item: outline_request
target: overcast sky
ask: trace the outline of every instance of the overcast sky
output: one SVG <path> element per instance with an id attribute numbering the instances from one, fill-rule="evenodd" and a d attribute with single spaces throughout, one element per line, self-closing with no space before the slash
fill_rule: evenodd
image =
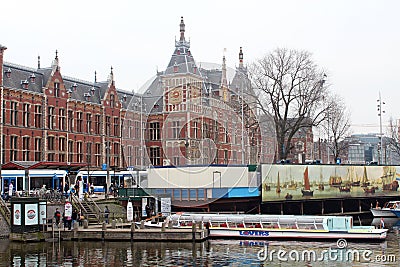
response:
<path id="1" fill-rule="evenodd" d="M 120 89 L 137 91 L 159 70 L 164 70 L 174 49 L 174 40 L 179 37 L 180 16 L 184 17 L 186 28 L 186 39 L 190 38 L 192 54 L 197 62 L 221 63 L 225 47 L 228 66 L 233 68 L 238 65 L 239 46 L 243 47 L 245 65 L 278 47 L 310 51 L 313 55 L 313 59 L 328 75 L 328 81 L 332 89 L 343 97 L 352 114 L 353 133 L 379 132 L 379 120 L 377 109 L 377 100 L 380 92 L 385 103 L 383 121 L 384 129 L 391 117 L 398 120 L 400 116 L 398 105 L 400 97 L 400 1 L 395 0 L 357 1 L 344 0 L 320 1 L 295 0 L 291 1 L 224 1 L 220 0 L 182 1 L 134 1 L 130 0 L 98 1 L 71 0 L 65 1 L 14 1 L 2 1 L 0 8 L 0 43 L 8 48 L 5 54 L 5 61 L 31 67 L 37 67 L 37 56 L 40 55 L 42 68 L 50 65 L 58 49 L 62 74 L 93 82 L 95 69 L 99 80 L 106 80 L 113 65 L 116 85 Z"/>

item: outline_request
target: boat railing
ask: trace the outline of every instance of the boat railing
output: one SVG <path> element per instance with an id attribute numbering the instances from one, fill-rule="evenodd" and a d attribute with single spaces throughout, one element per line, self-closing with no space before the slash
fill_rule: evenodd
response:
<path id="1" fill-rule="evenodd" d="M 270 217 L 253 215 L 247 216 L 234 215 L 230 216 L 222 215 L 205 215 L 201 216 L 193 215 L 194 216 L 187 215 L 179 216 L 172 219 L 174 226 L 183 227 L 191 226 L 195 223 L 202 222 L 205 226 L 207 223 L 210 227 L 235 228 L 245 228 L 280 229 L 291 229 L 314 230 L 323 230 L 327 228 L 326 223 L 326 218 L 322 217 L 315 217 L 311 216 L 307 217 L 285 216 L 272 216 Z"/>

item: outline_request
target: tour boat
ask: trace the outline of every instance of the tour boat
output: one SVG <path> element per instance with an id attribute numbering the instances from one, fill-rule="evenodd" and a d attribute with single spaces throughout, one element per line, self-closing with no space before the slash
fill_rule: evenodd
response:
<path id="1" fill-rule="evenodd" d="M 397 210 L 392 210 L 392 213 L 396 215 L 394 216 L 397 216 L 397 218 L 400 218 L 400 209 L 395 209 Z"/>
<path id="2" fill-rule="evenodd" d="M 376 217 L 372 220 L 371 224 L 378 228 L 383 228 L 392 229 L 393 226 L 400 225 L 400 219 L 396 217 L 379 217 L 381 218 Z"/>
<path id="3" fill-rule="evenodd" d="M 379 208 L 371 208 L 370 210 L 372 213 L 374 217 L 396 217 L 396 215 L 393 211 L 397 209 L 400 211 L 400 201 L 388 201 L 390 202 L 386 202 L 382 208 L 378 207 Z"/>
<path id="4" fill-rule="evenodd" d="M 285 215 L 272 215 L 216 214 L 182 213 L 171 215 L 169 219 L 172 221 L 173 227 L 182 228 L 192 227 L 195 224 L 202 224 L 209 228 L 209 234 L 210 238 L 239 238 L 246 239 L 250 238 L 263 239 L 307 239 L 311 240 L 320 239 L 338 239 L 343 238 L 347 239 L 368 240 L 385 240 L 388 229 L 377 229 L 373 226 L 353 226 L 353 218 L 350 216 L 307 216 Z"/>

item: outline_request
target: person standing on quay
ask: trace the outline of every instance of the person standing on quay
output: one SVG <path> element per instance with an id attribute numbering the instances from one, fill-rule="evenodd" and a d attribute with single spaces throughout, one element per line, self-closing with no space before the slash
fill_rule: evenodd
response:
<path id="1" fill-rule="evenodd" d="M 104 212 L 104 216 L 106 224 L 110 223 L 109 222 L 109 216 L 110 210 L 109 212 L 108 206 L 105 206 Z"/>
<path id="2" fill-rule="evenodd" d="M 107 186 L 107 183 L 105 183 L 103 187 L 104 187 L 105 197 L 106 200 L 108 197 L 108 193 L 107 188 L 108 190 Z"/>
<path id="3" fill-rule="evenodd" d="M 9 187 L 9 192 L 8 190 L 9 198 L 11 198 L 13 194 L 13 186 L 14 188 L 13 182 L 10 182 Z"/>
<path id="4" fill-rule="evenodd" d="M 61 215 L 60 211 L 59 211 L 57 207 L 56 210 L 54 214 L 55 222 L 57 226 L 59 226 Z"/>
<path id="5" fill-rule="evenodd" d="M 75 223 L 78 219 L 78 211 L 74 208 L 72 212 L 72 217 L 71 215 L 72 219 L 72 230 L 73 228 Z"/>

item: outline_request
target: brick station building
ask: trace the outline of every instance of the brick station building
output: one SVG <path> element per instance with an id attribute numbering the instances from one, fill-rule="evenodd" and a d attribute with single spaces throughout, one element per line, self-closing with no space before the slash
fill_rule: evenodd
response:
<path id="1" fill-rule="evenodd" d="M 239 51 L 239 63 L 232 77 L 228 78 L 225 55 L 220 69 L 207 69 L 197 66 L 190 49 L 190 42 L 185 40 L 185 25 L 182 17 L 180 25 L 180 37 L 175 46 L 170 62 L 164 71 L 158 72 L 150 86 L 141 94 L 134 94 L 130 89 L 116 89 L 112 67 L 106 81 L 98 81 L 96 75 L 92 82 L 69 77 L 62 74 L 57 51 L 50 67 L 42 67 L 39 58 L 36 69 L 2 61 L 7 48 L 0 45 L 1 117 L 1 164 L 24 161 L 62 163 L 67 164 L 82 163 L 94 169 L 100 169 L 105 162 L 117 168 L 173 165 L 242 164 L 255 164 L 259 162 L 272 162 L 274 157 L 274 142 L 272 137 L 263 133 L 255 112 L 250 84 L 244 64 L 242 47 Z"/>

